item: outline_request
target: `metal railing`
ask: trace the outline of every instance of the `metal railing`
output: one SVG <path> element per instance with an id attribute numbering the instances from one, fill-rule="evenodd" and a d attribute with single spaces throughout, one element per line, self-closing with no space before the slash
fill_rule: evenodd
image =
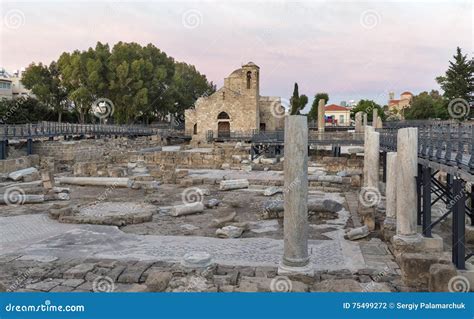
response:
<path id="1" fill-rule="evenodd" d="M 421 121 L 404 126 L 395 126 L 379 130 L 380 134 L 380 146 L 385 151 L 397 151 L 397 133 L 399 128 L 406 127 L 418 127 L 418 157 L 425 159 L 429 161 L 456 167 L 474 174 L 474 123 L 434 122 Z"/>
<path id="2" fill-rule="evenodd" d="M 284 130 L 277 130 L 275 131 L 263 131 L 241 132 L 219 132 L 216 138 L 213 131 L 207 131 L 207 141 L 248 141 L 254 144 L 284 144 Z M 326 132 L 322 133 L 310 130 L 308 130 L 308 144 L 335 145 L 363 145 L 364 141 L 364 133 L 344 132 Z"/>
<path id="3" fill-rule="evenodd" d="M 174 129 L 172 126 L 155 128 L 155 127 L 140 125 L 117 125 L 95 124 L 78 124 L 49 122 L 40 122 L 42 123 L 16 125 L 6 124 L 0 125 L 0 140 L 17 139 L 33 139 L 60 136 L 82 135 L 84 136 L 89 135 L 96 136 L 100 135 L 131 136 L 146 136 L 153 135 L 176 136 L 184 135 L 184 131 Z"/>

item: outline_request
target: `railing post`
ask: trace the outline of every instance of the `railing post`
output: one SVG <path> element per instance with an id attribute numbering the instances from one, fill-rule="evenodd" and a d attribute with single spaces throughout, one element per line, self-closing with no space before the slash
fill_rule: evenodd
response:
<path id="1" fill-rule="evenodd" d="M 470 139 L 470 160 L 468 166 L 470 173 L 474 173 L 474 125 L 471 126 Z"/>
<path id="2" fill-rule="evenodd" d="M 422 225 L 422 212 L 423 214 L 422 207 L 422 191 L 423 187 L 422 183 L 423 179 L 422 178 L 423 170 L 423 166 L 420 164 L 418 164 L 418 167 L 416 179 L 417 200 L 417 225 Z"/>
<path id="3" fill-rule="evenodd" d="M 445 160 L 446 165 L 450 165 L 454 164 L 452 160 L 452 151 L 451 132 L 451 125 L 449 124 L 448 123 L 447 128 L 446 148 L 444 162 Z"/>
<path id="4" fill-rule="evenodd" d="M 452 261 L 458 269 L 465 269 L 465 193 L 463 188 L 463 184 L 461 179 L 455 179 L 453 182 L 453 198 L 454 202 L 452 224 L 452 241 L 453 245 L 452 250 Z"/>
<path id="5" fill-rule="evenodd" d="M 423 235 L 426 237 L 432 237 L 431 226 L 431 168 L 427 166 L 422 168 L 422 175 L 423 183 L 422 181 L 423 195 Z"/>
<path id="6" fill-rule="evenodd" d="M 383 183 L 386 183 L 387 181 L 387 152 L 383 151 L 382 152 L 381 154 L 382 158 L 382 179 Z"/>

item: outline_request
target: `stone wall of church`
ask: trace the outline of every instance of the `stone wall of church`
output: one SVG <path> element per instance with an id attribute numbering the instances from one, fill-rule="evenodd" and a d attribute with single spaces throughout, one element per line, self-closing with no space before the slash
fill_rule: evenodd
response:
<path id="1" fill-rule="evenodd" d="M 185 128 L 187 132 L 194 132 L 194 126 L 197 124 L 196 134 L 193 135 L 193 140 L 205 140 L 209 130 L 212 131 L 214 136 L 218 136 L 218 132 L 219 122 L 229 122 L 231 132 L 251 132 L 259 128 L 260 122 L 260 115 L 258 102 L 260 97 L 259 94 L 259 67 L 253 64 L 248 64 L 230 74 L 224 81 L 224 87 L 223 87 L 210 96 L 199 98 L 196 102 L 194 110 L 185 110 Z M 222 112 L 227 113 L 229 119 L 218 119 L 218 115 Z M 246 84 L 249 80 L 249 86 Z"/>
<path id="2" fill-rule="evenodd" d="M 265 130 L 268 131 L 282 130 L 284 127 L 284 119 L 285 111 L 281 103 L 281 99 L 278 97 L 265 97 L 261 96 L 259 100 L 260 118 L 260 123 L 265 123 Z"/>

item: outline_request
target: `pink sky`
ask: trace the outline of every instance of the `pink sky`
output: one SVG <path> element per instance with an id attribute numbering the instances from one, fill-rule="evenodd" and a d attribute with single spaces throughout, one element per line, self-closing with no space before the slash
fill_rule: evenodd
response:
<path id="1" fill-rule="evenodd" d="M 338 103 L 342 100 L 369 98 L 385 104 L 389 90 L 397 95 L 408 90 L 416 94 L 424 90 L 439 89 L 434 79 L 444 73 L 457 45 L 472 57 L 473 47 L 473 1 L 309 1 L 305 2 L 265 1 L 16 1 L 0 1 L 0 16 L 2 20 L 0 32 L 0 66 L 10 71 L 24 67 L 33 61 L 48 63 L 58 58 L 63 51 L 84 50 L 99 41 L 113 44 L 119 41 L 136 42 L 143 44 L 152 43 L 176 59 L 193 64 L 219 86 L 223 84 L 223 78 L 243 63 L 253 61 L 261 67 L 261 94 L 287 98 L 291 95 L 294 81 L 299 82 L 300 92 L 312 97 L 316 92 L 329 92 L 331 103 Z"/>

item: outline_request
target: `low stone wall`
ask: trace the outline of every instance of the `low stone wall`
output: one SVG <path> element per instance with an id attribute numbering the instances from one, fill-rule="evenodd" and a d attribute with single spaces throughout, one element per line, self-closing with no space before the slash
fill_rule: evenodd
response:
<path id="1" fill-rule="evenodd" d="M 111 163 L 115 163 L 114 158 L 124 154 L 124 159 L 128 158 L 127 153 L 131 150 L 138 150 L 146 148 L 157 147 L 162 145 L 161 137 L 155 136 L 150 137 L 141 137 L 134 139 L 123 138 L 113 139 L 82 140 L 74 141 L 47 141 L 35 142 L 33 145 L 33 153 L 43 157 L 52 157 L 60 170 L 81 162 Z"/>
<path id="2" fill-rule="evenodd" d="M 359 156 L 355 156 L 351 155 L 350 157 L 322 157 L 321 159 L 317 159 L 316 162 L 322 163 L 328 172 L 333 173 L 342 172 L 340 171 L 345 171 L 352 174 L 363 174 L 363 157 Z"/>
<path id="3" fill-rule="evenodd" d="M 14 159 L 0 160 L 0 174 L 7 174 L 11 172 L 35 166 L 39 166 L 40 162 L 40 159 L 38 155 L 29 155 L 31 156 L 26 156 Z"/>
<path id="4" fill-rule="evenodd" d="M 144 160 L 146 164 L 151 166 L 160 165 L 172 165 L 178 168 L 205 168 L 209 169 L 220 168 L 225 163 L 229 164 L 234 163 L 236 164 L 248 158 L 249 154 L 248 150 L 244 148 L 224 147 L 218 147 L 216 148 L 208 148 L 188 150 L 170 151 L 161 151 L 150 153 L 141 154 L 138 152 L 129 152 L 126 154 L 112 154 L 112 162 L 121 163 L 136 162 L 140 160 Z"/>

